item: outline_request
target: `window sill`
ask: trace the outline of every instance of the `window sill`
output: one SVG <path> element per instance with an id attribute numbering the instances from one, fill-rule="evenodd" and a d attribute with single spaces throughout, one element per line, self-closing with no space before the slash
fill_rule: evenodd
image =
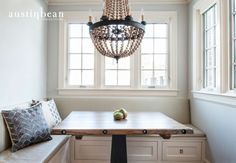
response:
<path id="1" fill-rule="evenodd" d="M 59 95 L 70 96 L 119 96 L 132 97 L 137 96 L 135 97 L 152 96 L 150 97 L 157 96 L 168 96 L 166 97 L 173 96 L 177 96 L 178 94 L 178 90 L 174 89 L 133 89 L 127 89 L 123 88 L 119 89 L 112 89 L 106 88 L 102 89 L 86 88 L 79 89 L 79 88 L 60 88 L 58 89 L 58 93 Z"/>
<path id="2" fill-rule="evenodd" d="M 198 91 L 194 91 L 193 90 L 192 95 L 193 98 L 207 101 L 216 103 L 223 104 L 231 106 L 236 106 L 236 92 L 234 91 L 230 91 L 226 93 L 221 93 L 223 94 L 214 92 Z"/>

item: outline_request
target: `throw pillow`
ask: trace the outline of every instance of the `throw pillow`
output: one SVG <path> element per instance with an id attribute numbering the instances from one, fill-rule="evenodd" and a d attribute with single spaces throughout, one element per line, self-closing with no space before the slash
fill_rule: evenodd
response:
<path id="1" fill-rule="evenodd" d="M 41 104 L 40 104 L 33 107 L 25 109 L 21 109 L 7 110 L 9 111 L 3 110 L 2 113 L 3 117 L 7 125 L 12 144 L 12 152 L 16 152 L 16 151 L 28 146 L 41 142 L 46 141 L 53 139 L 51 138 L 49 129 L 42 112 Z"/>
<path id="2" fill-rule="evenodd" d="M 48 101 L 43 101 L 41 102 L 44 116 L 45 116 L 45 118 L 50 129 L 51 128 L 52 128 L 61 122 L 62 120 L 59 113 L 55 103 L 53 99 Z"/>

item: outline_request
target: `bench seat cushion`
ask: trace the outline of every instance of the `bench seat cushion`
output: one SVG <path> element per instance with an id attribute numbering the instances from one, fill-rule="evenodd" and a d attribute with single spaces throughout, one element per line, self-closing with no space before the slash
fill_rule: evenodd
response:
<path id="1" fill-rule="evenodd" d="M 0 162 L 3 163 L 36 163 L 53 162 L 49 160 L 55 160 L 55 158 L 53 158 L 56 154 L 62 150 L 62 147 L 67 143 L 69 147 L 69 136 L 61 135 L 52 135 L 52 138 L 54 138 L 50 141 L 44 142 L 27 147 L 14 153 L 12 153 L 10 149 L 8 149 L 0 153 Z M 65 151 L 69 150 L 70 149 L 66 149 Z"/>

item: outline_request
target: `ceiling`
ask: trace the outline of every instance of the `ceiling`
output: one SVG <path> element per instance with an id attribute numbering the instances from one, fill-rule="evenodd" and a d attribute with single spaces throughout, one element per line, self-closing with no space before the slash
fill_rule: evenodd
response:
<path id="1" fill-rule="evenodd" d="M 101 4 L 103 0 L 47 0 L 50 6 L 51 5 L 74 5 L 78 4 L 76 5 L 91 4 Z M 190 2 L 192 0 L 128 0 L 133 4 L 185 4 Z"/>

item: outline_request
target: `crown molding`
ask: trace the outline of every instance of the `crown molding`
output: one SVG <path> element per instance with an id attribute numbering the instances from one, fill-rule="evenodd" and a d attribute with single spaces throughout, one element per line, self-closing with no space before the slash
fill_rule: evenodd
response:
<path id="1" fill-rule="evenodd" d="M 103 0 L 48 0 L 48 5 L 101 5 L 101 1 Z M 147 4 L 151 5 L 158 4 L 187 4 L 192 1 L 190 0 L 131 0 L 132 4 L 139 5 L 143 5 Z"/>

